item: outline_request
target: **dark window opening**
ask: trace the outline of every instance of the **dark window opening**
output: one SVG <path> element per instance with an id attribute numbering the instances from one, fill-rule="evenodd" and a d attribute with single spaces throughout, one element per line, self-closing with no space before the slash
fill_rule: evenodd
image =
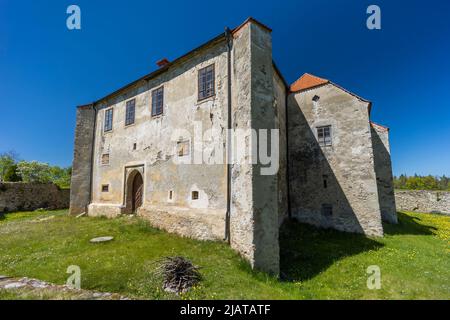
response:
<path id="1" fill-rule="evenodd" d="M 315 102 L 316 102 L 320 100 L 320 97 L 316 95 L 311 99 Z"/>
<path id="2" fill-rule="evenodd" d="M 125 125 L 127 126 L 135 123 L 135 99 L 132 100 L 128 101 L 126 104 L 126 114 Z"/>
<path id="3" fill-rule="evenodd" d="M 165 88 L 161 87 L 152 91 L 152 116 L 157 116 L 163 114 L 164 93 L 164 89 Z"/>
<path id="4" fill-rule="evenodd" d="M 211 65 L 199 70 L 198 75 L 198 100 L 202 100 L 212 96 L 215 94 L 215 75 L 214 64 Z"/>
<path id="5" fill-rule="evenodd" d="M 326 189 L 328 186 L 328 177 L 327 175 L 323 175 L 323 187 Z"/>
<path id="6" fill-rule="evenodd" d="M 104 131 L 107 132 L 112 130 L 113 124 L 113 110 L 112 108 L 105 111 L 105 118 Z"/>
<path id="7" fill-rule="evenodd" d="M 102 185 L 102 192 L 109 192 L 109 185 Z"/>
<path id="8" fill-rule="evenodd" d="M 321 127 L 318 127 L 317 130 L 317 135 L 318 141 L 320 146 L 330 146 L 332 145 L 331 130 L 331 126 L 325 126 Z"/>
<path id="9" fill-rule="evenodd" d="M 137 145 L 135 142 L 133 145 L 133 150 L 136 150 L 137 149 Z"/>
<path id="10" fill-rule="evenodd" d="M 328 217 L 332 216 L 333 212 L 333 208 L 332 205 L 328 204 L 323 204 L 322 207 L 322 214 L 327 217 Z"/>
<path id="11" fill-rule="evenodd" d="M 173 198 L 173 191 L 171 191 L 173 190 L 169 191 L 169 200 L 172 200 Z"/>
<path id="12" fill-rule="evenodd" d="M 192 200 L 198 200 L 199 198 L 199 192 L 197 191 L 193 191 L 192 194 Z"/>

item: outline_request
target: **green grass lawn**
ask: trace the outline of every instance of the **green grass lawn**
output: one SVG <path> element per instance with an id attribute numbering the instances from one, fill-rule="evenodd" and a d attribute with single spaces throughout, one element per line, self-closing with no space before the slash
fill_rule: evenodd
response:
<path id="1" fill-rule="evenodd" d="M 280 238 L 282 281 L 254 271 L 242 259 L 224 243 L 199 241 L 182 238 L 152 228 L 142 219 L 125 217 L 112 220 L 101 218 L 75 218 L 66 215 L 67 211 L 32 213 L 13 213 L 0 217 L 0 275 L 35 278 L 63 285 L 69 275 L 65 273 L 69 265 L 81 266 L 82 288 L 91 290 L 113 292 L 134 298 L 153 299 L 173 299 L 178 297 L 162 291 L 160 279 L 153 274 L 158 262 L 164 256 L 181 255 L 187 257 L 200 266 L 204 279 L 199 286 L 180 298 L 187 299 L 450 299 L 450 217 L 429 214 L 399 213 L 400 225 L 385 225 L 385 238 L 371 238 L 329 230 L 323 230 L 297 223 L 290 222 L 283 227 Z M 368 290 L 366 284 L 368 275 L 365 270 L 371 265 L 378 265 L 381 269 L 381 290 Z M 37 297 L 20 291 L 0 291 L 0 299 L 29 298 Z M 114 241 L 96 245 L 88 243 L 92 237 L 114 235 Z M 54 214 L 52 219 L 44 220 Z"/>

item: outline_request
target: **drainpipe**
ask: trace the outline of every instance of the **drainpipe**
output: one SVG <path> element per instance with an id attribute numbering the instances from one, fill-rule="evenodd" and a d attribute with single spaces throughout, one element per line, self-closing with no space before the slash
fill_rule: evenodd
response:
<path id="1" fill-rule="evenodd" d="M 98 112 L 97 108 L 93 102 L 92 107 L 93 105 L 94 115 L 94 119 L 93 132 L 92 141 L 91 160 L 90 180 L 90 195 L 89 193 L 90 203 L 94 202 L 93 201 L 93 178 L 94 162 L 95 164 L 94 158 L 96 131 L 97 116 Z M 88 209 L 86 205 L 86 214 L 88 213 Z"/>
<path id="2" fill-rule="evenodd" d="M 290 178 L 289 170 L 290 166 L 289 143 L 289 126 L 288 105 L 290 90 L 288 86 L 286 90 L 285 107 L 285 121 L 286 133 L 285 131 L 286 139 L 286 175 L 287 191 L 288 213 L 288 218 L 292 220 L 291 203 L 290 186 L 290 182 L 289 178 Z"/>
<path id="3" fill-rule="evenodd" d="M 231 161 L 232 157 L 231 156 L 232 147 L 231 142 L 232 116 L 232 107 L 231 80 L 231 60 L 232 40 L 232 36 L 231 31 L 228 27 L 225 29 L 225 33 L 227 44 L 227 85 L 228 103 L 227 138 L 227 207 L 225 221 L 225 238 L 224 240 L 230 244 L 230 231 L 231 209 L 231 176 L 232 172 Z"/>

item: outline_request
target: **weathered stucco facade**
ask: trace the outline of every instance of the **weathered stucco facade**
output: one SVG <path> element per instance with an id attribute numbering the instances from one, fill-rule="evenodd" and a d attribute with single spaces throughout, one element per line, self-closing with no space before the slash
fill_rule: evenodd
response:
<path id="1" fill-rule="evenodd" d="M 221 35 L 174 61 L 162 64 L 160 69 L 92 104 L 78 107 L 71 198 L 71 214 L 86 212 L 91 216 L 102 215 L 113 217 L 134 212 L 150 220 L 154 226 L 189 237 L 208 240 L 225 240 L 256 268 L 276 274 L 279 270 L 278 229 L 289 213 L 303 221 L 346 231 L 365 233 L 369 235 L 382 235 L 381 217 L 367 102 L 347 93 L 343 95 L 331 85 L 306 92 L 291 92 L 272 60 L 272 41 L 270 28 L 250 18 L 240 26 Z M 336 143 L 330 151 L 315 147 L 313 127 L 321 123 L 329 123 L 336 127 L 333 136 Z M 338 209 L 329 220 L 318 216 L 317 208 L 325 198 L 334 203 L 334 196 L 347 200 L 337 204 Z M 201 71 L 213 67 L 213 94 L 200 100 Z M 261 147 L 276 159 L 276 171 L 271 174 L 262 174 L 271 164 L 259 160 Z M 325 173 L 329 176 L 333 197 L 320 190 L 318 182 Z M 163 91 L 162 112 L 156 115 L 152 112 L 157 91 Z M 309 184 L 298 183 L 299 173 L 307 165 L 311 176 Z M 261 133 L 268 129 L 268 142 L 273 138 L 274 144 L 268 147 L 261 143 Z M 229 139 L 228 133 L 240 130 L 242 144 L 237 146 L 235 138 Z M 321 95 L 320 105 L 313 108 L 312 93 Z M 245 149 L 242 161 L 229 161 L 239 152 Z M 128 106 L 133 103 L 133 123 L 127 123 L 130 116 Z"/>

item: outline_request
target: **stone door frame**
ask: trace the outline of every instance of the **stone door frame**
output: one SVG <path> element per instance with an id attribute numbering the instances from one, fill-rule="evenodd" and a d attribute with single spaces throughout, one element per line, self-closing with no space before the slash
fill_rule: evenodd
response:
<path id="1" fill-rule="evenodd" d="M 122 213 L 127 214 L 132 214 L 132 189 L 134 180 L 137 174 L 141 175 L 143 182 L 143 188 L 142 203 L 145 204 L 145 192 L 146 188 L 145 179 L 145 164 L 138 164 L 140 165 L 125 166 L 124 171 L 123 197 L 122 206 Z"/>

